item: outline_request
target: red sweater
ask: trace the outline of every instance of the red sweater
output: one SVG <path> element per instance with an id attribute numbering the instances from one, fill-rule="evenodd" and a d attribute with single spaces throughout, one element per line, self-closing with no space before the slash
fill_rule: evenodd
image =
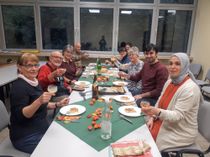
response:
<path id="1" fill-rule="evenodd" d="M 46 64 L 40 67 L 38 75 L 38 79 L 39 83 L 41 86 L 43 90 L 43 91 L 47 91 L 47 89 L 48 85 L 57 83 L 54 81 L 56 80 L 51 81 L 48 79 L 48 75 L 52 73 L 52 72 L 56 70 L 57 69 L 53 69 L 47 62 Z M 68 85 L 64 80 L 64 86 L 67 87 Z"/>
<path id="2" fill-rule="evenodd" d="M 142 80 L 142 93 L 150 92 L 151 96 L 151 98 L 155 98 L 157 99 L 160 95 L 163 87 L 168 78 L 169 74 L 167 69 L 165 65 L 161 64 L 158 60 L 158 62 L 154 64 L 145 63 L 141 71 L 138 73 L 134 75 L 130 76 L 130 80 L 134 81 L 138 82 L 136 81 Z"/>

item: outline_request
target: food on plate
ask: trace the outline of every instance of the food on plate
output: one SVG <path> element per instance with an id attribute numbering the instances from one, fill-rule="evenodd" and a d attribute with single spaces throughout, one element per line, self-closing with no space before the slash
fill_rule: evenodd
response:
<path id="1" fill-rule="evenodd" d="M 128 113 L 135 113 L 137 111 L 133 108 L 125 108 L 125 112 Z"/>
<path id="2" fill-rule="evenodd" d="M 85 87 L 84 86 L 76 85 L 73 87 L 73 90 L 82 91 L 86 90 L 85 89 Z"/>
<path id="3" fill-rule="evenodd" d="M 103 69 L 102 67 L 100 72 L 102 73 L 106 73 L 108 70 L 108 69 L 103 67 Z"/>
<path id="4" fill-rule="evenodd" d="M 119 99 L 124 100 L 129 100 L 129 97 L 125 96 L 123 96 Z"/>
<path id="5" fill-rule="evenodd" d="M 72 107 L 72 109 L 71 107 L 69 111 L 66 112 L 70 113 L 70 114 L 79 112 L 78 108 L 74 107 Z"/>
<path id="6" fill-rule="evenodd" d="M 126 85 L 122 82 L 119 82 L 118 85 L 119 86 L 123 86 Z"/>
<path id="7" fill-rule="evenodd" d="M 98 76 L 97 79 L 98 82 L 105 82 L 109 80 L 109 77 L 107 76 Z"/>

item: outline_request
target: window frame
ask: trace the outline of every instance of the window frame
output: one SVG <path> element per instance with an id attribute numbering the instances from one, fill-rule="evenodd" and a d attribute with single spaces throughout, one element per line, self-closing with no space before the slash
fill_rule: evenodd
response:
<path id="1" fill-rule="evenodd" d="M 40 14 L 41 7 L 70 7 L 74 9 L 74 42 L 80 42 L 80 8 L 113 8 L 113 18 L 112 51 L 104 51 L 108 54 L 117 54 L 117 47 L 119 31 L 119 10 L 128 8 L 131 9 L 153 9 L 152 22 L 150 37 L 150 43 L 156 43 L 157 32 L 158 26 L 158 21 L 159 11 L 162 10 L 172 9 L 179 10 L 192 10 L 192 16 L 189 37 L 188 42 L 187 49 L 186 53 L 189 54 L 191 49 L 193 32 L 194 28 L 195 21 L 196 11 L 198 0 L 194 0 L 194 4 L 172 4 L 160 3 L 160 0 L 154 0 L 154 3 L 130 3 L 120 2 L 120 0 L 114 0 L 114 2 L 80 2 L 80 0 L 68 1 L 52 1 L 30 0 L 19 0 L 19 2 L 12 0 L 0 0 L 0 21 L 3 21 L 2 14 L 2 5 L 12 5 L 29 6 L 33 6 L 34 10 L 35 28 L 36 41 L 37 49 L 43 52 L 48 52 L 53 50 L 51 49 L 43 49 L 42 44 L 41 18 L 41 12 Z M 3 22 L 1 22 L 0 27 L 0 36 L 3 40 L 0 41 L 0 49 L 7 50 L 21 50 L 19 49 L 10 49 L 6 48 L 4 29 Z M 101 51 L 86 51 L 92 54 L 101 54 Z M 159 52 L 163 55 L 168 55 L 174 52 Z M 75 43 L 70 43 L 73 44 Z"/>

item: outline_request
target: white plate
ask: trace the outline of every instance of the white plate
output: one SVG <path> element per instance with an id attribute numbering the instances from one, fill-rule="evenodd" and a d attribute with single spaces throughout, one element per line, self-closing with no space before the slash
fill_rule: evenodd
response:
<path id="1" fill-rule="evenodd" d="M 132 96 L 128 95 L 117 95 L 119 96 L 115 96 L 114 98 L 116 101 L 125 103 L 130 102 L 132 102 L 136 99 Z"/>
<path id="2" fill-rule="evenodd" d="M 124 86 L 128 85 L 128 83 L 123 81 L 114 81 L 113 84 L 119 86 Z"/>
<path id="3" fill-rule="evenodd" d="M 76 84 L 75 85 L 81 86 L 88 87 L 91 83 L 87 81 L 78 81 L 74 83 Z"/>
<path id="4" fill-rule="evenodd" d="M 132 106 L 122 106 L 118 108 L 118 111 L 122 114 L 126 116 L 133 117 L 137 117 L 141 115 L 141 108 Z M 134 111 L 136 112 L 130 112 L 126 111 L 126 109 L 129 110 L 129 109 Z"/>
<path id="5" fill-rule="evenodd" d="M 89 66 L 96 66 L 96 63 L 89 63 Z"/>
<path id="6" fill-rule="evenodd" d="M 69 105 L 62 107 L 60 110 L 60 112 L 61 114 L 70 116 L 79 115 L 85 112 L 86 110 L 87 109 L 83 106 L 79 105 Z M 71 114 L 70 110 L 73 108 L 74 108 L 78 110 L 78 112 L 72 112 Z"/>

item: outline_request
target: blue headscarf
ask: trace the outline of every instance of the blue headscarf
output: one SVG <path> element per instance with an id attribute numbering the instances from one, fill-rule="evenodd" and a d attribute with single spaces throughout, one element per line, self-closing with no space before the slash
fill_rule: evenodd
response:
<path id="1" fill-rule="evenodd" d="M 189 58 L 186 53 L 176 53 L 171 56 L 171 57 L 175 56 L 180 60 L 181 66 L 181 71 L 178 77 L 176 78 L 172 78 L 172 82 L 175 84 L 178 84 L 183 81 L 187 74 L 196 84 L 196 80 L 194 76 L 189 69 L 190 63 Z"/>

